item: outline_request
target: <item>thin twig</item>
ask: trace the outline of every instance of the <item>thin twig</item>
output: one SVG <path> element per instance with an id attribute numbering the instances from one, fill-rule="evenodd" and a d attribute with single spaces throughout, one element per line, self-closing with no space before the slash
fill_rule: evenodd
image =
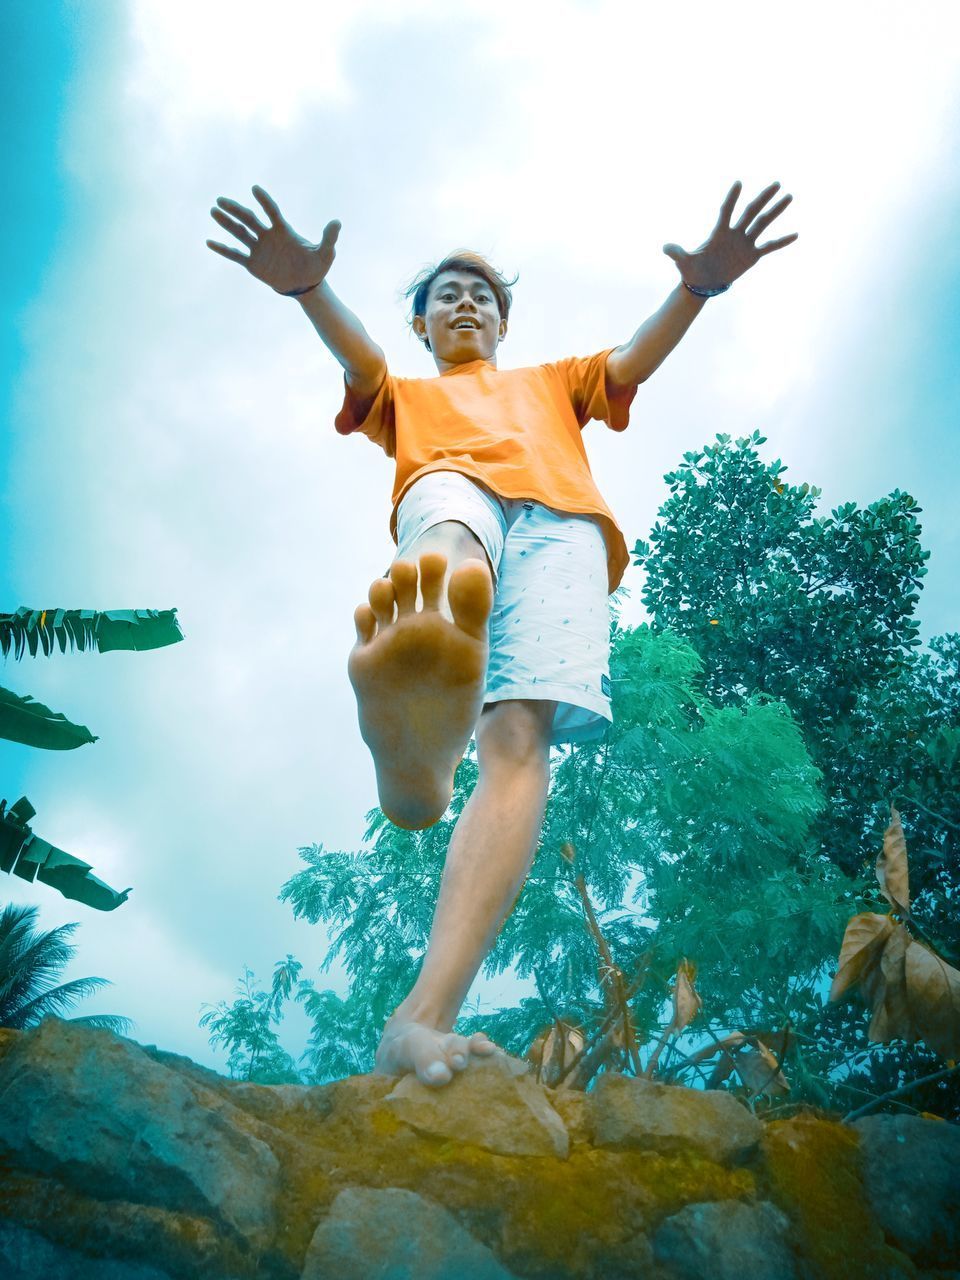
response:
<path id="1" fill-rule="evenodd" d="M 893 803 L 897 804 L 905 800 L 908 805 L 913 805 L 919 808 L 927 814 L 955 831 L 960 832 L 960 826 L 935 811 L 931 810 L 920 801 L 905 795 L 902 796 L 898 795 L 894 797 Z"/>
<path id="2" fill-rule="evenodd" d="M 951 1066 L 917 1079 L 874 1099 L 857 1110 L 847 1114 L 843 1119 L 843 1123 L 849 1123 L 866 1114 L 882 1103 L 893 1100 L 926 1084 L 933 1083 L 955 1074 L 960 1068 L 960 1062 Z"/>
<path id="3" fill-rule="evenodd" d="M 878 1096 L 868 1090 L 852 1085 L 845 1081 L 829 1081 L 828 1083 L 833 1087 L 856 1093 L 862 1096 L 876 1101 Z M 892 1099 L 892 1104 L 916 1115 L 920 1115 L 919 1109 L 899 1100 Z M 823 1083 L 825 1077 L 813 1077 Z"/>
<path id="4" fill-rule="evenodd" d="M 674 1063 L 672 1062 L 661 1071 L 661 1078 L 666 1079 L 677 1076 L 686 1066 L 691 1066 L 706 1086 L 707 1077 L 699 1063 L 693 1060 L 691 1056 L 678 1049 L 676 1037 L 669 1044 L 670 1052 L 684 1061 Z"/>
<path id="5" fill-rule="evenodd" d="M 586 1043 L 583 1048 L 570 1062 L 559 1077 L 554 1087 L 559 1088 L 563 1082 L 578 1066 L 581 1061 L 603 1038 L 611 1027 L 620 1018 L 620 1012 L 618 1010 L 607 1013 L 600 1025 L 593 1040 Z M 641 972 L 627 988 L 624 993 L 626 1001 L 630 999 L 643 986 L 649 961 L 642 965 Z"/>

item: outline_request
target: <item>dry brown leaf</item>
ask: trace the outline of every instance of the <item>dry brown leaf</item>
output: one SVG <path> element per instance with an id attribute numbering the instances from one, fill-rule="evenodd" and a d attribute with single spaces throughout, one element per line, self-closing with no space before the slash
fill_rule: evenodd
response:
<path id="1" fill-rule="evenodd" d="M 552 1086 L 572 1060 L 582 1049 L 585 1043 L 583 1028 L 561 1020 L 559 1024 L 555 1023 L 542 1030 L 527 1051 L 525 1057 L 536 1065 L 538 1081 Z"/>
<path id="2" fill-rule="evenodd" d="M 724 1051 L 729 1048 L 745 1044 L 748 1038 L 741 1032 L 737 1031 L 720 1040 L 710 1044 L 688 1056 L 688 1062 L 693 1063 L 698 1063 L 713 1056 L 719 1050 Z"/>
<path id="3" fill-rule="evenodd" d="M 733 1057 L 730 1053 L 724 1051 L 706 1083 L 706 1088 L 710 1089 L 718 1087 L 722 1082 L 726 1080 L 733 1070 L 735 1065 Z"/>
<path id="4" fill-rule="evenodd" d="M 748 1028 L 746 1034 L 751 1043 L 760 1040 L 777 1054 L 785 1056 L 795 1044 L 796 1037 L 793 1031 L 788 1026 L 779 1028 L 761 1027 Z"/>
<path id="5" fill-rule="evenodd" d="M 905 966 L 907 993 L 918 1036 L 932 1049 L 948 1060 L 960 1056 L 960 973 L 923 944 L 914 940 L 907 952 Z"/>
<path id="6" fill-rule="evenodd" d="M 678 967 L 673 989 L 673 1015 L 670 1029 L 677 1034 L 685 1028 L 702 1008 L 702 1001 L 692 984 L 695 970 L 684 958 Z"/>
<path id="7" fill-rule="evenodd" d="M 883 895 L 900 914 L 910 916 L 909 876 L 906 844 L 899 813 L 891 804 L 891 822 L 885 832 L 883 846 L 876 862 L 876 873 Z"/>
<path id="8" fill-rule="evenodd" d="M 885 1043 L 899 1038 L 911 1043 L 916 1037 L 915 1028 L 907 993 L 905 959 L 913 943 L 904 925 L 899 924 L 894 927 L 884 947 L 879 966 L 879 980 L 872 994 L 873 1014 L 867 1037 L 874 1042 Z"/>
<path id="9" fill-rule="evenodd" d="M 778 1067 L 777 1059 L 762 1042 L 757 1041 L 756 1047 L 743 1048 L 736 1053 L 735 1060 L 736 1069 L 744 1084 L 751 1093 L 773 1097 L 782 1095 L 790 1091 L 790 1086 Z"/>
<path id="10" fill-rule="evenodd" d="M 838 961 L 838 970 L 830 989 L 829 1000 L 834 1002 L 850 987 L 859 981 L 863 985 L 864 978 L 877 966 L 884 947 L 894 927 L 894 923 L 890 916 L 871 913 L 861 913 L 851 918 L 847 924 Z"/>
<path id="11" fill-rule="evenodd" d="M 569 864 L 573 865 L 575 858 L 575 848 L 573 844 L 569 842 L 563 842 L 560 847 L 560 851 L 561 855 Z"/>

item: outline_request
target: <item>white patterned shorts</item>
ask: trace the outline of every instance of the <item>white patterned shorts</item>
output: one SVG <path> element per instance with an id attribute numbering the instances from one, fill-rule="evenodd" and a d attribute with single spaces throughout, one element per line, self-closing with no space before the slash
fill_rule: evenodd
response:
<path id="1" fill-rule="evenodd" d="M 532 500 L 504 498 L 459 472 L 433 471 L 418 479 L 405 494 L 397 512 L 397 559 L 409 559 L 413 542 L 432 526 L 451 519 L 465 524 L 482 544 L 495 574 L 495 597 L 489 625 L 489 656 L 485 705 L 511 699 L 556 700 L 557 706 L 551 732 L 551 745 L 590 741 L 602 737 L 612 720 L 609 663 L 611 610 L 609 606 L 606 546 L 600 527 L 592 516 L 558 511 Z"/>

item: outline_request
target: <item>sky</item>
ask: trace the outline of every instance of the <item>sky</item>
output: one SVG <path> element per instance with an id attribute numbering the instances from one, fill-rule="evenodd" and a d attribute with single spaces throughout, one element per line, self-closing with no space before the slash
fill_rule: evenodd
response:
<path id="1" fill-rule="evenodd" d="M 499 367 L 525 366 L 623 343 L 665 300 L 680 279 L 664 243 L 695 249 L 706 237 L 734 180 L 744 183 L 738 210 L 774 180 L 795 198 L 760 240 L 800 233 L 704 307 L 680 345 L 638 392 L 626 433 L 591 422 L 583 433 L 594 477 L 631 546 L 647 535 L 668 492 L 662 475 L 717 433 L 766 435 L 762 457 L 783 459 L 789 480 L 820 485 L 822 510 L 904 489 L 919 500 L 929 571 L 918 611 L 922 638 L 960 629 L 956 487 L 960 409 L 960 165 L 960 20 L 952 3 L 768 5 L 750 21 L 709 3 L 669 6 L 618 0 L 482 5 L 285 2 L 273 6 L 179 0 L 8 0 L 0 9 L 1 150 L 8 194 L 0 210 L 0 513 L 0 608 L 175 608 L 186 640 L 158 651 L 6 659 L 0 683 L 88 726 L 99 741 L 64 753 L 0 742 L 0 798 L 30 798 L 36 833 L 83 859 L 130 900 L 108 915 L 7 876 L 0 900 L 36 904 L 42 929 L 78 920 L 70 977 L 101 975 L 113 985 L 75 1009 L 132 1017 L 134 1037 L 224 1069 L 198 1022 L 202 1005 L 230 999 L 245 965 L 267 983 L 275 961 L 292 952 L 318 984 L 347 994 L 342 966 L 317 974 L 330 940 L 276 899 L 307 846 L 359 850 L 377 791 L 346 671 L 355 608 L 394 556 L 388 525 L 394 464 L 364 437 L 335 434 L 343 376 L 301 310 L 204 245 L 229 239 L 208 214 L 220 194 L 256 208 L 251 186 L 263 185 L 301 235 L 317 241 L 331 217 L 343 224 L 330 284 L 383 348 L 394 374 L 431 377 L 436 368 L 408 331 L 399 291 L 421 265 L 468 245 L 520 277 Z M 492 1009 L 532 990 L 508 976 L 477 981 L 467 1000 Z M 641 570 L 629 568 L 623 622 L 643 621 Z M 306 1026 L 291 1013 L 282 1039 L 299 1053 Z"/>

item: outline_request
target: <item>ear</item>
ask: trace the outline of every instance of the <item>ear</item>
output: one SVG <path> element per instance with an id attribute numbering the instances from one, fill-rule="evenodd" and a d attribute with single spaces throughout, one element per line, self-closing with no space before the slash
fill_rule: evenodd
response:
<path id="1" fill-rule="evenodd" d="M 429 351 L 429 343 L 426 336 L 426 327 L 424 317 L 416 314 L 413 318 L 412 325 L 415 334 L 426 346 Z"/>
<path id="2" fill-rule="evenodd" d="M 501 319 L 498 332 L 498 342 L 502 342 L 507 334 L 508 327 L 508 323 L 506 319 Z"/>

